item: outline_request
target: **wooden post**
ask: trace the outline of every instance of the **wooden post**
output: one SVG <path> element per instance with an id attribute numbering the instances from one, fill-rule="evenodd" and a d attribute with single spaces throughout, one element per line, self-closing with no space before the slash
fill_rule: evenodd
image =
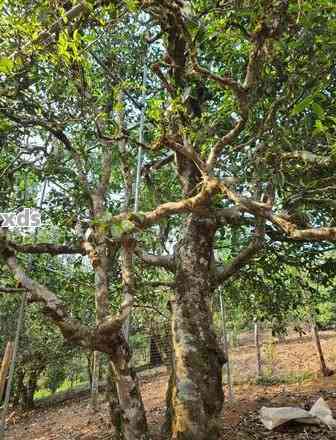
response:
<path id="1" fill-rule="evenodd" d="M 315 344 L 320 363 L 320 368 L 322 373 L 324 377 L 332 376 L 334 372 L 327 367 L 324 356 L 319 335 L 318 328 L 314 319 L 312 317 L 311 322 L 311 328 L 313 340 Z"/>
<path id="2" fill-rule="evenodd" d="M 324 377 L 332 376 L 335 372 L 327 367 L 323 352 L 316 320 L 316 315 L 312 300 L 312 295 L 310 291 L 306 290 L 304 292 L 304 297 L 309 314 L 309 319 L 312 339 L 315 345 L 317 353 L 319 358 L 320 366 L 321 371 Z"/>
<path id="3" fill-rule="evenodd" d="M 6 387 L 5 398 L 2 412 L 0 422 L 0 440 L 5 440 L 6 420 L 7 412 L 8 410 L 11 391 L 14 374 L 17 354 L 21 332 L 23 325 L 24 318 L 25 314 L 25 309 L 27 301 L 27 291 L 22 296 L 17 326 L 14 344 L 13 351 L 7 383 Z"/>
<path id="4" fill-rule="evenodd" d="M 261 377 L 262 373 L 262 365 L 261 356 L 260 337 L 260 325 L 258 320 L 255 320 L 254 325 L 254 336 L 256 351 L 256 368 L 257 378 Z"/>
<path id="5" fill-rule="evenodd" d="M 7 378 L 13 354 L 13 343 L 12 341 L 8 341 L 6 347 L 0 370 L 0 401 L 1 403 L 3 397 Z"/>
<path id="6" fill-rule="evenodd" d="M 100 365 L 99 359 L 100 361 L 99 353 L 98 351 L 94 351 L 93 356 L 92 374 L 91 393 L 91 405 L 93 412 L 97 412 L 98 410 L 98 406 L 99 386 L 99 363 Z"/>

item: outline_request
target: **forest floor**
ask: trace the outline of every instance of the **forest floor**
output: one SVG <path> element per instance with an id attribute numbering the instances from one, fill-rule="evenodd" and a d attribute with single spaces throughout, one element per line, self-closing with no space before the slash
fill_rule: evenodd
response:
<path id="1" fill-rule="evenodd" d="M 269 431 L 260 423 L 259 414 L 261 406 L 297 406 L 309 409 L 319 397 L 323 397 L 336 415 L 336 375 L 323 379 L 318 372 L 319 366 L 314 347 L 309 338 L 298 339 L 292 338 L 283 343 L 279 344 L 264 344 L 263 355 L 265 363 L 265 378 L 258 386 L 252 379 L 255 369 L 255 348 L 246 340 L 243 346 L 233 349 L 231 353 L 234 381 L 234 401 L 225 403 L 220 423 L 223 440 L 257 440 L 261 439 L 276 440 L 336 440 L 336 432 L 320 426 L 292 424 Z M 106 404 L 102 400 L 98 415 L 93 414 L 88 399 L 70 401 L 52 407 L 37 409 L 27 413 L 15 412 L 10 414 L 6 440 L 101 440 L 113 438 L 109 424 Z M 159 433 L 159 426 L 163 423 L 165 407 L 165 394 L 168 377 L 165 368 L 143 372 L 140 381 L 153 440 L 163 440 Z M 328 366 L 336 370 L 336 332 L 323 332 L 321 338 Z"/>

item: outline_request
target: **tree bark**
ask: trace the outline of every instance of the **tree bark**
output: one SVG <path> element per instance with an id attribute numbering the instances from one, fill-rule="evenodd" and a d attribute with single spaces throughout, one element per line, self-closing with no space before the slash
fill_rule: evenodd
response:
<path id="1" fill-rule="evenodd" d="M 136 374 L 131 365 L 131 351 L 126 336 L 128 336 L 128 330 L 125 336 L 124 328 L 120 333 L 120 343 L 118 344 L 115 356 L 111 358 L 114 375 L 122 416 L 124 436 L 126 440 L 147 440 L 149 437 L 145 411 Z M 132 304 L 135 291 L 135 283 L 133 271 L 133 260 L 132 256 L 133 248 L 132 241 L 129 236 L 124 238 L 122 252 L 122 274 L 124 297 L 124 304 Z"/>
<path id="2" fill-rule="evenodd" d="M 212 318 L 209 307 L 209 300 L 211 292 L 210 266 L 212 259 L 212 250 L 215 227 L 211 221 L 202 219 L 196 216 L 190 216 L 184 237 L 178 245 L 176 252 L 177 269 L 176 276 L 176 296 L 172 303 L 172 342 L 173 346 L 172 363 L 172 372 L 167 397 L 168 401 L 167 419 L 167 426 L 172 440 L 206 440 L 218 438 L 218 430 L 216 424 L 216 417 L 221 411 L 224 398 L 222 383 L 222 367 L 225 361 L 225 356 L 220 348 L 212 326 Z"/>
<path id="3" fill-rule="evenodd" d="M 112 423 L 118 421 L 116 429 L 120 436 L 123 435 L 124 440 L 146 440 L 149 438 L 145 412 L 135 372 L 131 367 L 131 352 L 122 328 L 120 328 L 118 335 L 114 338 L 114 342 L 109 353 L 109 358 L 114 375 L 109 379 L 115 382 L 120 408 L 118 408 L 115 395 L 110 397 L 115 401 L 109 409 L 114 412 L 111 418 Z M 97 322 L 102 323 L 110 314 L 108 297 L 109 287 L 109 273 L 110 263 L 106 253 L 106 249 L 105 245 L 96 246 L 96 250 L 98 257 L 98 263 L 95 268 L 96 274 L 96 296 Z M 125 261 L 131 263 L 130 256 L 126 249 L 127 243 L 125 243 L 122 272 L 123 272 L 123 280 L 130 288 L 129 278 L 133 278 L 129 268 Z M 124 304 L 126 308 L 132 293 L 127 289 Z M 106 335 L 106 343 L 108 343 L 108 335 Z"/>
<path id="4" fill-rule="evenodd" d="M 113 371 L 113 378 L 116 386 L 119 402 L 122 418 L 122 427 L 125 440 L 149 440 L 148 430 L 144 407 L 137 378 L 134 370 L 131 365 L 131 353 L 127 342 L 122 331 L 119 336 L 120 340 L 115 352 L 110 358 Z"/>
<path id="5" fill-rule="evenodd" d="M 115 435 L 116 440 L 123 440 L 123 430 L 122 417 L 116 385 L 115 381 L 114 374 L 111 361 L 109 362 L 108 367 L 107 381 L 106 394 L 106 399 L 108 403 L 109 407 L 110 420 L 115 429 Z"/>

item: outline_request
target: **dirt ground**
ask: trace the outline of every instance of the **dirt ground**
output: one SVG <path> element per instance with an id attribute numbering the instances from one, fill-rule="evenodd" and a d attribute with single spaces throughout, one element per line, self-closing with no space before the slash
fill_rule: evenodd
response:
<path id="1" fill-rule="evenodd" d="M 270 432 L 265 429 L 259 419 L 259 411 L 262 406 L 298 406 L 309 409 L 320 396 L 326 400 L 336 416 L 336 375 L 328 378 L 321 378 L 318 372 L 319 367 L 313 344 L 308 338 L 301 340 L 291 338 L 285 343 L 272 346 L 265 344 L 263 355 L 268 375 L 272 374 L 292 378 L 295 372 L 298 381 L 269 386 L 256 384 L 246 379 L 253 377 L 255 368 L 255 354 L 253 345 L 246 345 L 232 350 L 233 377 L 235 381 L 234 392 L 234 401 L 225 403 L 220 422 L 223 440 L 257 440 L 261 439 L 278 440 L 336 440 L 336 432 L 320 426 L 289 425 Z M 50 408 L 40 409 L 27 413 L 12 413 L 9 417 L 9 427 L 5 440 L 100 440 L 113 438 L 109 424 L 106 405 L 102 400 L 98 416 L 92 413 L 88 400 L 76 400 Z M 141 376 L 141 386 L 153 440 L 161 440 L 159 428 L 164 418 L 165 394 L 167 383 L 167 373 L 163 368 L 156 371 L 152 370 Z M 336 333 L 324 332 L 322 342 L 328 365 L 336 370 Z"/>

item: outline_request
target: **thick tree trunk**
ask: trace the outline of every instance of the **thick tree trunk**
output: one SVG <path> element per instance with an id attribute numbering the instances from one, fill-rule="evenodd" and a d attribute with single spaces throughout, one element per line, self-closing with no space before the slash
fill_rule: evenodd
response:
<path id="1" fill-rule="evenodd" d="M 168 391 L 168 427 L 171 433 L 171 439 L 178 440 L 201 440 L 218 439 L 218 434 L 216 424 L 216 416 L 220 413 L 224 399 L 222 381 L 222 367 L 225 361 L 225 356 L 220 348 L 212 326 L 212 318 L 209 308 L 209 299 L 211 291 L 210 268 L 212 257 L 212 248 L 215 229 L 211 221 L 192 216 L 189 220 L 184 238 L 177 247 L 176 256 L 177 269 L 176 278 L 176 296 L 172 304 L 172 318 L 173 368 Z"/>

